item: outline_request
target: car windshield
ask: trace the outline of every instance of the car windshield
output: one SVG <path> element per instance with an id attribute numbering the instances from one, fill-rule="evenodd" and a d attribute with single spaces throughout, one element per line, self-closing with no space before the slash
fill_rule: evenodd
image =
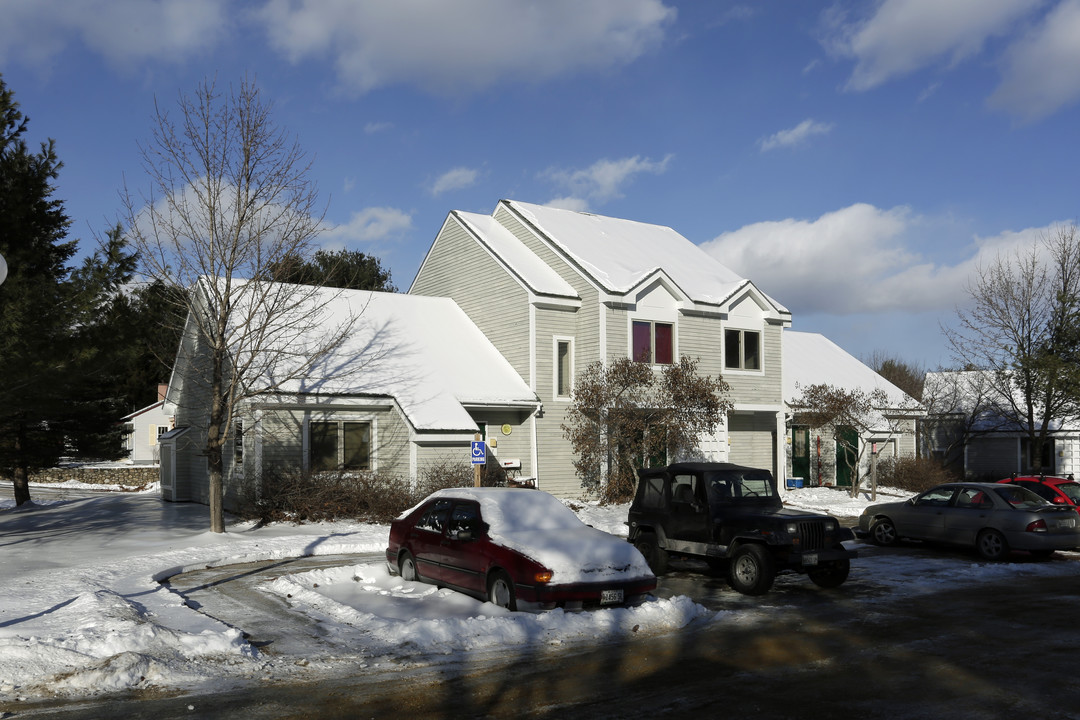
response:
<path id="1" fill-rule="evenodd" d="M 1007 502 L 1012 507 L 1025 510 L 1035 509 L 1049 504 L 1048 502 L 1034 493 L 1024 488 L 1009 485 L 994 489 L 997 495 Z"/>
<path id="2" fill-rule="evenodd" d="M 1057 489 L 1063 493 L 1075 504 L 1080 504 L 1080 483 L 1071 482 L 1069 483 L 1063 483 L 1057 486 Z"/>
<path id="3" fill-rule="evenodd" d="M 727 470 L 707 473 L 706 478 L 709 489 L 709 496 L 718 502 L 729 501 L 733 498 L 776 498 L 771 474 L 765 471 L 753 470 L 743 472 Z"/>

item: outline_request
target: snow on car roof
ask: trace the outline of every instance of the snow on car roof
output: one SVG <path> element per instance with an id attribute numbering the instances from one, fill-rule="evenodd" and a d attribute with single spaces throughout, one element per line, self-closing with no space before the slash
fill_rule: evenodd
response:
<path id="1" fill-rule="evenodd" d="M 586 525 L 557 498 L 538 490 L 506 488 L 456 488 L 438 491 L 431 496 L 473 500 L 479 502 L 482 518 L 489 526 L 489 539 L 533 559 L 553 572 L 553 583 L 593 582 L 607 580 L 626 580 L 652 576 L 645 560 L 638 550 L 624 540 Z"/>

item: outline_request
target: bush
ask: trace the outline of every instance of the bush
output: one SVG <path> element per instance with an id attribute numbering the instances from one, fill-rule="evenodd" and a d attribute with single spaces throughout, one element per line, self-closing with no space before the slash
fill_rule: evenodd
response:
<path id="1" fill-rule="evenodd" d="M 924 458 L 910 457 L 912 458 L 888 458 L 878 463 L 878 485 L 892 487 L 915 493 L 922 492 L 942 483 L 954 481 L 957 479 L 936 461 Z"/>
<path id="2" fill-rule="evenodd" d="M 435 491 L 446 488 L 473 486 L 474 470 L 458 458 L 445 458 L 426 465 L 421 471 L 415 485 L 405 477 L 375 472 L 342 471 L 313 473 L 296 470 L 276 470 L 263 473 L 262 498 L 242 514 L 263 522 L 283 521 L 306 522 L 348 520 L 387 523 Z M 498 484 L 498 472 L 488 472 L 486 484 Z"/>

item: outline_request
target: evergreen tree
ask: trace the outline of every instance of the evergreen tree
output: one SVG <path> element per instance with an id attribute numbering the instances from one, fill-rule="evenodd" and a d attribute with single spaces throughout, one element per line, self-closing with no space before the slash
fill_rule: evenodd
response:
<path id="1" fill-rule="evenodd" d="M 390 270 L 383 268 L 378 258 L 359 251 L 342 249 L 337 251 L 317 250 L 309 261 L 294 252 L 269 266 L 270 279 L 281 282 L 361 290 L 397 292 L 397 288 L 392 283 Z"/>
<path id="2" fill-rule="evenodd" d="M 51 138 L 33 153 L 24 138 L 28 122 L 0 76 L 0 253 L 7 261 L 10 273 L 0 288 L 0 473 L 13 478 L 15 499 L 18 506 L 30 500 L 28 477 L 31 470 L 54 465 L 61 455 L 71 453 L 113 458 L 120 452 L 121 436 L 116 421 L 126 412 L 114 389 L 112 374 L 120 371 L 110 354 L 116 352 L 109 325 L 123 306 L 120 287 L 131 278 L 135 260 L 118 228 L 109 233 L 100 250 L 73 271 L 68 266 L 78 243 L 66 239 L 69 222 L 60 199 L 54 198 L 54 182 L 61 167 Z"/>

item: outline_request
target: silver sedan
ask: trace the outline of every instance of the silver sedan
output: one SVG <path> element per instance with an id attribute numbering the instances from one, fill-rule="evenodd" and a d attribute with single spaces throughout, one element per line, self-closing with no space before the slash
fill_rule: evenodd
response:
<path id="1" fill-rule="evenodd" d="M 1056 550 L 1067 550 L 1080 547 L 1080 519 L 1073 508 L 1054 505 L 1022 487 L 992 483 L 947 483 L 933 488 L 906 501 L 872 505 L 866 508 L 859 519 L 860 533 L 878 545 L 891 545 L 904 538 L 974 547 L 983 558 L 990 560 L 1003 559 L 1012 550 L 1025 550 L 1037 556 L 1048 556 Z"/>

